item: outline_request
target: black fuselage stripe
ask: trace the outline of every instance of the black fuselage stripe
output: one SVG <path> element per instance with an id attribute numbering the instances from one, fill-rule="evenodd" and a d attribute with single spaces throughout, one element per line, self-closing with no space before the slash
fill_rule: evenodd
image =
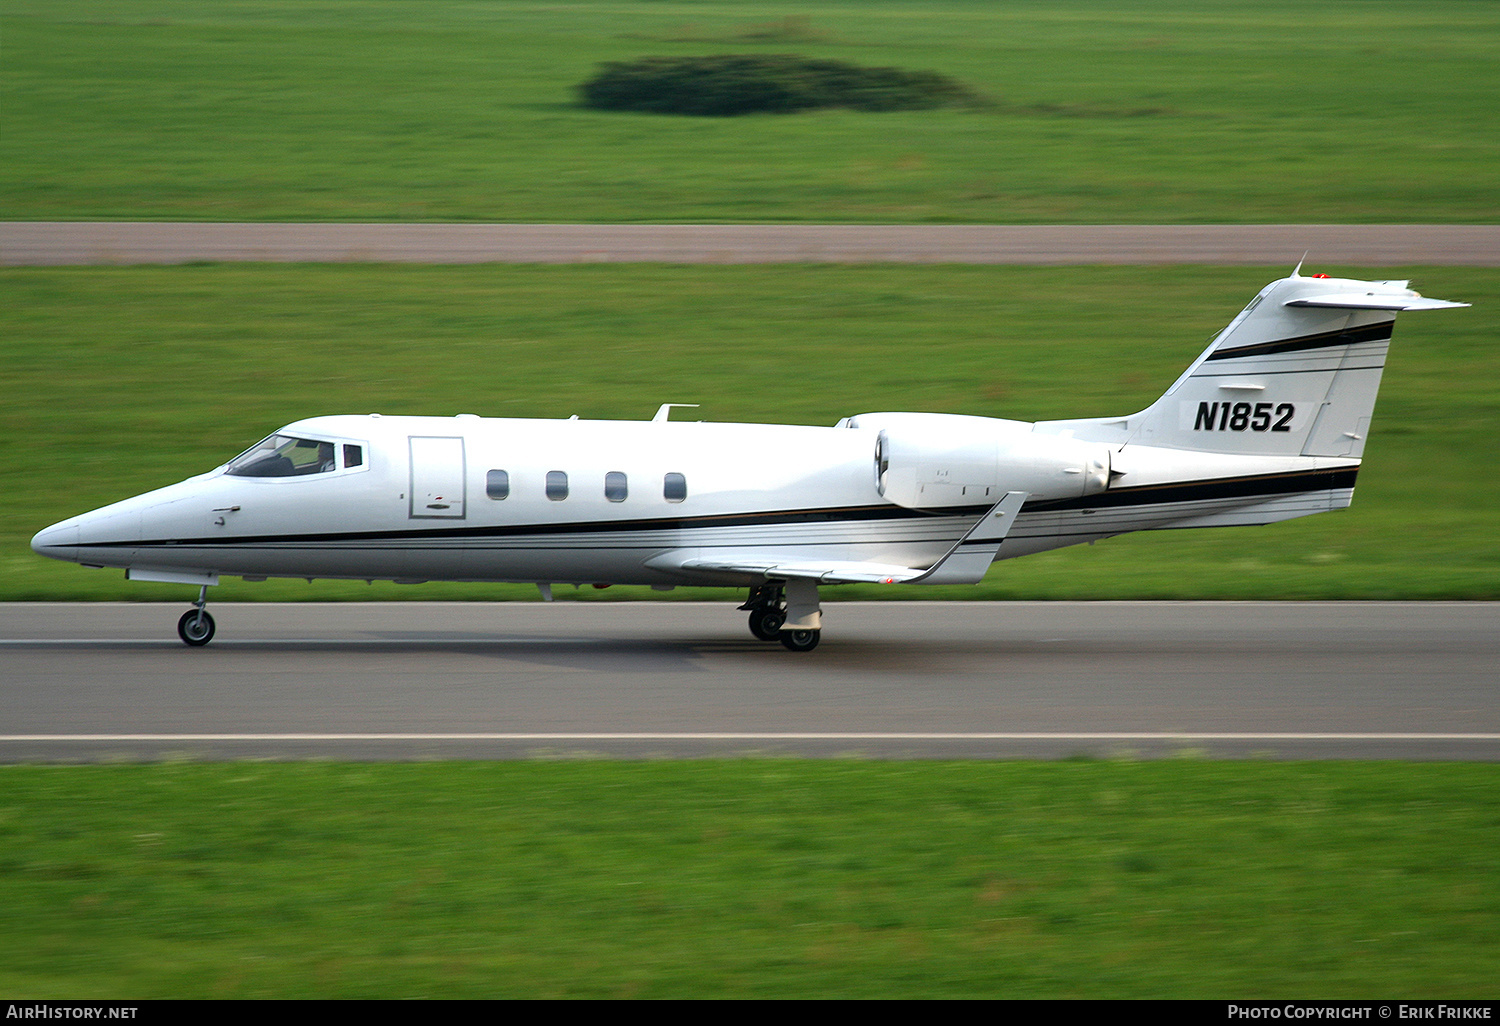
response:
<path id="1" fill-rule="evenodd" d="M 1392 339 L 1393 321 L 1285 339 L 1269 341 L 1231 349 L 1219 349 L 1210 354 L 1205 362 L 1289 352 L 1302 351 L 1372 342 L 1388 342 Z"/>
<path id="2" fill-rule="evenodd" d="M 1354 487 L 1358 466 L 1325 470 L 1293 472 L 1241 478 L 1188 481 L 1131 488 L 1114 488 L 1102 493 L 1069 499 L 1026 503 L 1022 513 L 1065 510 L 1115 508 L 1261 496 L 1270 496 Z"/>
<path id="3" fill-rule="evenodd" d="M 906 520 L 927 520 L 946 517 L 977 517 L 991 508 L 990 504 L 929 509 L 915 509 L 889 504 L 877 506 L 790 510 L 622 521 L 591 521 L 570 523 L 444 527 L 390 531 L 312 533 L 292 535 L 264 535 L 83 543 L 80 547 L 235 545 L 298 542 L 340 542 L 377 540 L 470 539 L 518 536 L 629 533 L 648 531 L 673 531 L 727 528 Z"/>

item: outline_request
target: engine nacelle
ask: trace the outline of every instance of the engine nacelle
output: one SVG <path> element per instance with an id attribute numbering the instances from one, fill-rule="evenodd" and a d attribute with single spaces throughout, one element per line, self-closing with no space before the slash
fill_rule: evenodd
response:
<path id="1" fill-rule="evenodd" d="M 1027 491 L 1033 500 L 1073 498 L 1106 490 L 1110 480 L 1110 449 L 1104 444 L 1033 433 L 1031 423 L 960 415 L 883 413 L 859 415 L 842 422 L 846 427 L 878 430 L 872 469 L 878 490 L 887 500 L 909 508 L 968 506 L 997 502 L 1008 491 Z"/>

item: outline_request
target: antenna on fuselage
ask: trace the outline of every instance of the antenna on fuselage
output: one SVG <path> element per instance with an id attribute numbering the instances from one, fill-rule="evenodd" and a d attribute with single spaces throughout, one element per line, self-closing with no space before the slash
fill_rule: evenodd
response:
<path id="1" fill-rule="evenodd" d="M 670 412 L 673 408 L 698 408 L 700 404 L 672 403 L 664 403 L 658 409 L 652 419 L 652 422 L 665 422 L 669 420 Z"/>

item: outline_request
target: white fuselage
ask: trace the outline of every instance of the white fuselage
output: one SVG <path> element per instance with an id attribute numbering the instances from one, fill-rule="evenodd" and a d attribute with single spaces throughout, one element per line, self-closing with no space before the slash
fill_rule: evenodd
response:
<path id="1" fill-rule="evenodd" d="M 279 434 L 323 442 L 346 454 L 324 472 L 295 476 L 240 476 L 225 467 L 57 524 L 36 535 L 37 552 L 85 564 L 184 575 L 671 585 L 756 583 L 754 574 L 687 569 L 689 562 L 753 554 L 758 559 L 927 567 L 940 560 L 1006 491 L 1026 491 L 1026 505 L 996 557 L 1006 558 L 1145 528 L 1264 522 L 1347 505 L 1358 461 L 1204 454 L 1078 441 L 1033 431 L 1031 423 L 946 415 L 868 414 L 824 427 L 708 423 L 355 416 L 318 417 L 289 425 Z"/>

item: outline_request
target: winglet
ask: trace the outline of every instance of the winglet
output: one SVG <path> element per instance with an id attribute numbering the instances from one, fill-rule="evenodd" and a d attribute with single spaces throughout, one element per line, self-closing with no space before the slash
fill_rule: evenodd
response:
<path id="1" fill-rule="evenodd" d="M 993 561 L 1001 544 L 1008 535 L 1029 493 L 1020 490 L 1006 493 L 942 559 L 924 573 L 908 582 L 936 584 L 955 583 L 976 583 L 981 580 Z"/>

